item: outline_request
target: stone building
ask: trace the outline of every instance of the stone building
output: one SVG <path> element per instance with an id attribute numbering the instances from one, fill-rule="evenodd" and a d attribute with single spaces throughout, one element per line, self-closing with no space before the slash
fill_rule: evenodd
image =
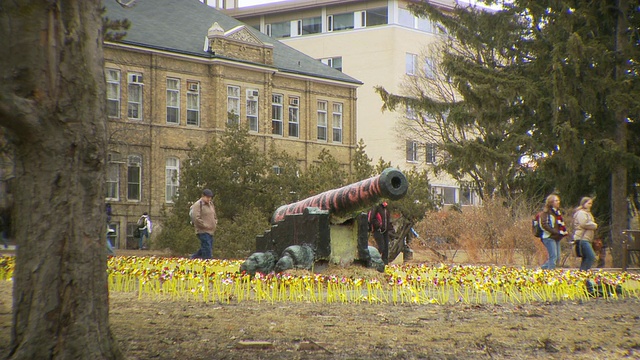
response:
<path id="1" fill-rule="evenodd" d="M 409 5 L 422 0 L 290 0 L 239 8 L 236 0 L 203 0 L 212 6 L 278 40 L 362 81 L 363 85 L 358 89 L 357 116 L 357 136 L 365 141 L 367 155 L 377 162 L 380 157 L 401 169 L 421 168 L 430 169 L 439 161 L 445 161 L 446 155 L 438 150 L 437 136 L 414 136 L 398 124 L 406 120 L 416 120 L 421 116 L 408 107 L 394 112 L 382 111 L 383 102 L 374 88 L 380 85 L 393 94 L 403 93 L 403 83 L 419 76 L 428 76 L 435 59 L 427 50 L 429 46 L 440 41 L 443 35 L 434 22 L 429 19 L 415 17 L 409 10 Z M 429 179 L 432 192 L 441 198 L 444 205 L 476 205 L 481 202 L 477 194 L 467 183 L 461 183 L 444 174 Z M 468 6 L 470 2 L 462 0 L 428 0 L 433 4 L 445 9 L 453 9 L 459 2 L 463 6 Z M 423 118 L 424 123 L 433 123 L 433 119 Z"/>
<path id="2" fill-rule="evenodd" d="M 107 202 L 111 204 L 113 213 L 110 226 L 115 231 L 112 242 L 119 248 L 132 247 L 131 236 L 138 217 L 147 211 L 154 222 L 154 236 L 162 223 L 161 209 L 171 207 L 178 188 L 181 164 L 188 159 L 188 144 L 205 144 L 223 132 L 228 123 L 235 122 L 248 127 L 257 147 L 266 150 L 272 145 L 297 157 L 302 169 L 316 160 L 323 149 L 327 149 L 348 171 L 357 145 L 356 120 L 356 94 L 359 81 L 308 56 L 196 0 L 137 0 L 134 7 L 123 8 L 113 0 L 105 0 L 106 16 L 112 20 L 127 18 L 132 24 L 123 40 L 105 41 L 105 73 L 107 85 L 108 144 Z"/>

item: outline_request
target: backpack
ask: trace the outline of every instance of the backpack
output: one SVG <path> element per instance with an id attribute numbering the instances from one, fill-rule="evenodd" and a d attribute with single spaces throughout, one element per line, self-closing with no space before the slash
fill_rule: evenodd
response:
<path id="1" fill-rule="evenodd" d="M 139 228 L 137 227 L 135 227 L 133 231 L 133 237 L 135 238 L 139 238 L 141 237 L 141 233 Z"/>
<path id="2" fill-rule="evenodd" d="M 534 217 L 532 221 L 532 233 L 535 237 L 540 238 L 542 238 L 543 232 L 543 230 L 540 223 L 540 214 L 542 213 L 538 212 Z"/>
<path id="3" fill-rule="evenodd" d="M 143 216 L 141 216 L 138 221 L 137 224 L 138 228 L 144 228 L 146 225 L 146 218 Z"/>

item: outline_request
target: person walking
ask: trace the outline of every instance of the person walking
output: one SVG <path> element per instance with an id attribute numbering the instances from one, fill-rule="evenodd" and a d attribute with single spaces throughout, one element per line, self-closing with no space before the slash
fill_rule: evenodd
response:
<path id="1" fill-rule="evenodd" d="M 371 219 L 373 235 L 385 266 L 388 264 L 389 246 L 389 232 L 392 226 L 386 200 L 375 207 L 372 211 Z"/>
<path id="2" fill-rule="evenodd" d="M 560 209 L 560 196 L 553 194 L 547 197 L 545 203 L 542 213 L 540 216 L 540 225 L 543 231 L 542 241 L 548 253 L 548 260 L 540 267 L 543 269 L 555 269 L 557 262 L 560 258 L 560 241 L 568 234 L 566 228 Z"/>
<path id="3" fill-rule="evenodd" d="M 193 259 L 197 258 L 206 259 L 211 259 L 213 247 L 214 239 L 213 235 L 216 229 L 218 221 L 214 205 L 212 200 L 213 196 L 213 192 L 209 189 L 204 189 L 201 198 L 190 207 L 190 217 L 195 229 L 196 234 L 201 244 L 200 249 L 190 257 Z"/>
<path id="4" fill-rule="evenodd" d="M 139 219 L 137 223 L 140 235 L 139 240 L 139 249 L 141 250 L 149 248 L 150 243 L 149 239 L 152 232 L 152 223 L 150 218 L 147 212 L 144 212 L 142 216 Z M 147 243 L 147 247 L 144 246 L 144 241 L 146 237 Z"/>
<path id="5" fill-rule="evenodd" d="M 594 239 L 595 231 L 598 227 L 592 214 L 591 210 L 593 203 L 593 199 L 589 197 L 583 197 L 580 202 L 580 206 L 576 207 L 573 219 L 573 227 L 574 229 L 573 240 L 578 243 L 576 249 L 578 253 L 577 255 L 582 257 L 580 268 L 580 270 L 586 271 L 591 268 L 595 260 L 595 252 L 592 245 Z"/>

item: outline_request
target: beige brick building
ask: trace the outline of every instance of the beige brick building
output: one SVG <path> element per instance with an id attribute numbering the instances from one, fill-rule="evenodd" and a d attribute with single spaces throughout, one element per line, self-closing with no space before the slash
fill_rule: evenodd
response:
<path id="1" fill-rule="evenodd" d="M 266 150 L 272 145 L 296 156 L 302 168 L 306 168 L 323 149 L 328 149 L 348 171 L 357 144 L 356 121 L 356 91 L 361 82 L 293 49 L 196 0 L 173 1 L 167 0 L 137 0 L 135 7 L 125 9 L 116 4 L 115 0 L 105 0 L 109 19 L 128 19 L 132 24 L 124 39 L 105 43 L 105 74 L 107 82 L 107 97 L 109 146 L 108 150 L 107 199 L 113 211 L 110 227 L 115 230 L 112 241 L 118 248 L 135 247 L 131 237 L 136 221 L 143 212 L 148 212 L 153 220 L 155 234 L 162 223 L 161 210 L 171 208 L 179 183 L 180 166 L 188 157 L 188 144 L 203 145 L 220 134 L 231 121 L 248 127 L 257 147 Z"/>
<path id="2" fill-rule="evenodd" d="M 406 120 L 415 121 L 421 117 L 411 108 L 398 109 L 394 112 L 382 112 L 382 100 L 375 90 L 375 86 L 382 86 L 390 92 L 398 94 L 403 93 L 403 83 L 417 77 L 427 75 L 435 60 L 425 51 L 431 45 L 440 41 L 443 35 L 430 19 L 418 18 L 409 11 L 409 4 L 422 2 L 418 0 L 285 0 L 267 4 L 239 8 L 236 0 L 202 0 L 274 38 L 362 81 L 363 85 L 358 90 L 357 115 L 357 134 L 365 142 L 367 154 L 376 162 L 380 157 L 401 169 L 421 168 L 430 169 L 439 161 L 444 161 L 446 155 L 437 150 L 437 136 L 415 136 L 399 125 Z M 477 192 L 443 173 L 429 178 L 433 194 L 440 196 L 444 205 L 459 204 L 463 206 L 476 205 L 480 203 Z M 459 2 L 468 5 L 468 1 L 448 0 L 428 0 L 444 9 L 451 9 Z M 424 118 L 424 122 L 433 123 L 432 119 Z"/>

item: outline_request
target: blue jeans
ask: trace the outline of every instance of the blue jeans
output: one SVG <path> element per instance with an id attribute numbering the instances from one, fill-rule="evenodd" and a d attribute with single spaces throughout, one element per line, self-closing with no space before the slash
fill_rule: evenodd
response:
<path id="1" fill-rule="evenodd" d="M 198 258 L 205 259 L 212 259 L 212 248 L 214 239 L 212 234 L 204 233 L 198 233 L 197 235 L 201 243 L 201 247 L 196 253 L 191 256 L 192 259 Z"/>
<path id="2" fill-rule="evenodd" d="M 143 249 L 144 239 L 146 237 L 148 241 L 149 239 L 149 234 L 148 229 L 144 228 L 146 229 L 140 230 L 140 232 L 139 247 L 139 249 Z"/>
<path id="3" fill-rule="evenodd" d="M 557 262 L 560 257 L 560 242 L 550 238 L 543 238 L 542 241 L 548 253 L 548 260 L 540 267 L 543 269 L 555 269 Z"/>
<path id="4" fill-rule="evenodd" d="M 580 251 L 582 255 L 582 259 L 580 267 L 580 270 L 586 271 L 591 268 L 595 260 L 595 253 L 590 242 L 585 240 L 579 240 Z"/>

